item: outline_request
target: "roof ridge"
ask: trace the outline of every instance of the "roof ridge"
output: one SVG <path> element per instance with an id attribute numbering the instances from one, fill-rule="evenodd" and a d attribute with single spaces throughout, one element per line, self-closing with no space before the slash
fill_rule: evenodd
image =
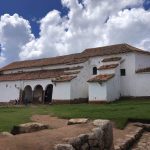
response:
<path id="1" fill-rule="evenodd" d="M 121 43 L 119 44 L 114 44 L 102 46 L 94 47 L 96 48 L 90 47 L 92 48 L 86 48 L 83 52 L 87 50 L 91 49 L 104 48 L 115 46 L 128 45 L 127 43 Z"/>
<path id="2" fill-rule="evenodd" d="M 78 64 L 86 62 L 89 59 L 87 58 L 98 56 L 115 55 L 123 53 L 133 52 L 137 52 L 150 55 L 150 52 L 139 49 L 130 45 L 126 43 L 122 43 L 124 44 L 117 44 L 100 47 L 92 48 L 85 49 L 83 52 L 79 53 L 74 53 L 66 55 L 52 57 L 39 59 L 28 60 L 20 61 L 16 61 L 9 64 L 1 68 L 0 71 L 9 70 L 17 69 L 22 68 L 43 67 L 42 66 L 54 65 L 67 64 L 67 63 L 74 64 L 75 62 Z M 85 59 L 86 57 L 87 59 L 87 60 Z M 74 60 L 77 59 L 77 61 Z M 84 59 L 86 60 L 83 60 Z"/>

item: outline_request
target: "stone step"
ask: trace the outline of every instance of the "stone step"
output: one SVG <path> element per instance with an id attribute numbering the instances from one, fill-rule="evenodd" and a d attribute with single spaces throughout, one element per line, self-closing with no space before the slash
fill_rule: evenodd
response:
<path id="1" fill-rule="evenodd" d="M 131 132 L 124 136 L 126 137 L 122 139 L 118 139 L 117 142 L 117 143 L 114 147 L 115 150 L 126 150 L 130 148 L 132 145 L 133 147 L 134 142 L 135 144 L 137 140 L 141 137 L 143 132 L 144 132 L 144 129 L 142 127 L 138 127 L 133 131 Z"/>

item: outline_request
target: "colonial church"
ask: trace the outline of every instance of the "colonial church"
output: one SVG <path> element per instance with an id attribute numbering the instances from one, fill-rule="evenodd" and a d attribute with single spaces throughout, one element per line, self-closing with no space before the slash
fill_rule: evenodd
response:
<path id="1" fill-rule="evenodd" d="M 7 102 L 15 100 L 18 100 L 22 103 L 28 102 L 29 103 L 62 103 L 91 102 L 107 102 L 114 101 L 122 97 L 146 97 L 150 96 L 150 52 L 139 49 L 131 46 L 127 44 L 118 44 L 109 46 L 94 48 L 87 49 L 80 53 L 68 55 L 42 59 L 34 60 L 20 61 L 14 62 L 0 69 L 0 102 Z"/>

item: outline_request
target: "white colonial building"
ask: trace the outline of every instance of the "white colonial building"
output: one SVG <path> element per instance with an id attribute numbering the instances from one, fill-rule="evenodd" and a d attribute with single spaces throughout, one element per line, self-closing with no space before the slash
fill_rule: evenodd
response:
<path id="1" fill-rule="evenodd" d="M 131 46 L 126 44 L 119 44 L 117 45 L 107 46 L 103 47 L 87 49 L 80 53 L 56 57 L 34 60 L 22 61 L 14 62 L 0 69 L 0 102 L 8 102 L 14 100 L 18 100 L 23 103 L 27 102 L 36 103 L 57 103 L 55 102 L 64 103 L 69 103 L 84 102 L 88 100 L 90 102 L 108 102 L 116 100 L 122 97 L 146 97 L 150 96 L 150 52 L 144 51 Z"/>

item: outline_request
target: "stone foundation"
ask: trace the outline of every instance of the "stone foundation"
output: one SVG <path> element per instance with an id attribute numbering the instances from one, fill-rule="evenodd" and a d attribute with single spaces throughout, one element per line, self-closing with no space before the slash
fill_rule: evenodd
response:
<path id="1" fill-rule="evenodd" d="M 96 125 L 97 127 L 93 129 L 91 133 L 83 134 L 80 135 L 76 137 L 71 137 L 73 138 L 66 139 L 66 143 L 64 144 L 58 144 L 55 146 L 55 150 L 105 150 L 113 150 L 113 136 L 112 125 L 110 121 L 106 120 L 97 120 L 97 124 Z"/>
<path id="2" fill-rule="evenodd" d="M 109 101 L 105 100 L 93 101 L 92 99 L 90 102 L 90 99 L 88 103 L 91 104 L 102 104 L 111 103 Z"/>
<path id="3" fill-rule="evenodd" d="M 88 99 L 84 98 L 86 99 L 82 98 L 81 98 L 79 99 L 67 100 L 63 99 L 65 100 L 60 100 L 54 99 L 52 100 L 52 104 L 73 104 L 84 103 L 88 103 Z"/>

